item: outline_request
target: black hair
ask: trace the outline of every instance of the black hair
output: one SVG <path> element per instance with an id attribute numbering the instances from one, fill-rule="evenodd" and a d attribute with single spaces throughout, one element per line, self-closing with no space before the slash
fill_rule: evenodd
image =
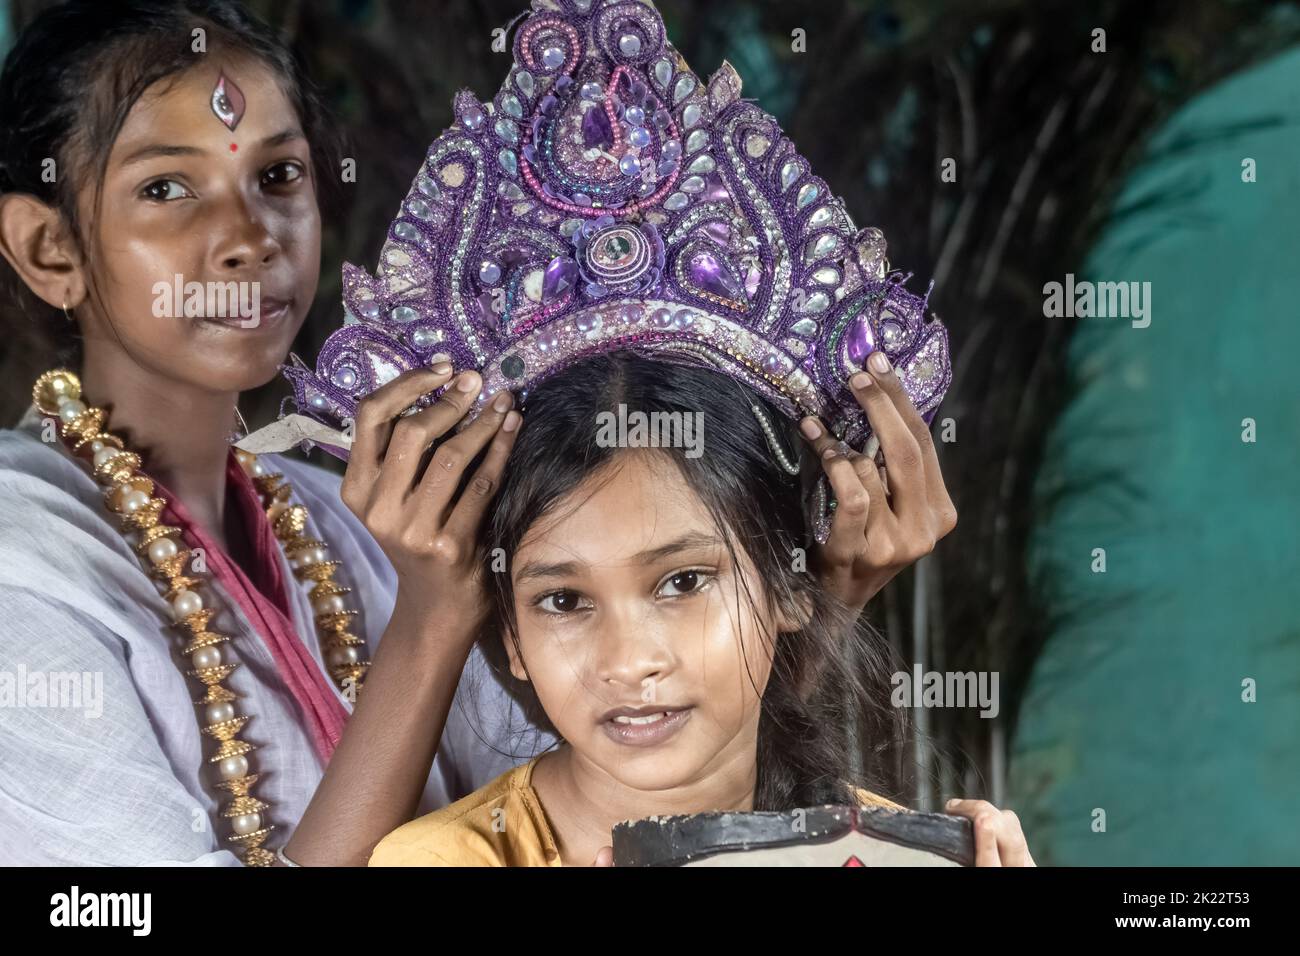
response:
<path id="1" fill-rule="evenodd" d="M 274 72 L 295 109 L 312 152 L 318 204 L 328 213 L 339 202 L 340 131 L 294 50 L 273 30 L 249 14 L 237 0 L 70 0 L 44 10 L 21 31 L 0 72 L 0 193 L 28 193 L 60 211 L 81 253 L 86 253 L 90 236 L 77 214 L 77 195 L 88 182 L 95 188 L 96 209 L 110 151 L 133 105 L 156 82 L 184 73 L 212 53 L 252 58 Z M 79 362 L 79 343 L 75 327 L 35 297 L 7 264 L 0 262 L 0 300 L 5 308 L 11 360 Z M 18 368 L 8 368 L 5 380 L 28 381 Z M 195 50 L 195 29 L 204 30 L 202 50 Z M 53 182 L 45 171 L 50 158 L 55 162 Z"/>
<path id="2" fill-rule="evenodd" d="M 755 567 L 764 595 L 744 594 L 751 607 L 779 610 L 803 626 L 775 637 L 772 672 L 762 698 L 758 740 L 755 810 L 786 810 L 826 803 L 852 802 L 848 787 L 861 786 L 877 791 L 897 789 L 896 760 L 903 735 L 905 716 L 890 704 L 890 651 L 886 642 L 822 589 L 811 570 L 799 570 L 795 548 L 812 555 L 812 542 L 803 504 L 806 481 L 785 472 L 777 463 L 751 406 L 762 407 L 788 451 L 802 448 L 795 425 L 753 390 L 711 369 L 667 364 L 625 351 L 583 361 L 542 382 L 526 397 L 524 424 L 494 501 L 481 544 L 487 567 L 495 554 L 514 555 L 524 536 L 586 478 L 600 473 L 625 451 L 597 443 L 599 414 L 625 408 L 646 413 L 702 413 L 706 427 L 703 454 L 691 459 L 680 447 L 647 452 L 667 455 L 708 510 L 734 559 L 742 550 Z M 510 674 L 505 640 L 518 642 L 511 573 L 488 573 L 493 618 L 480 645 L 490 666 L 533 724 L 554 732 L 529 683 Z M 808 455 L 806 472 L 818 466 Z"/>

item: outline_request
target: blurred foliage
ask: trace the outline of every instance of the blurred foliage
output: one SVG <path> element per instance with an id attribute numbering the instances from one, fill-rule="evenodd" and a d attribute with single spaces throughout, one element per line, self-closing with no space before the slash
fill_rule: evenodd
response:
<path id="1" fill-rule="evenodd" d="M 745 93 L 774 115 L 859 222 L 884 229 L 894 265 L 916 273 L 913 288 L 937 280 L 931 304 L 951 330 L 956 381 L 939 416 L 956 420 L 958 441 L 940 445 L 945 475 L 961 515 L 959 528 L 926 563 L 923 588 L 911 572 L 889 587 L 877 614 L 910 660 L 909 628 L 921 610 L 929 623 L 927 668 L 1001 671 L 1003 710 L 998 721 L 982 721 L 974 710 L 934 710 L 929 735 L 942 758 L 936 769 L 938 788 L 978 795 L 996 764 L 989 724 L 1013 725 L 1016 700 L 1050 623 L 1032 603 L 1024 569 L 1032 486 L 1047 428 L 1068 399 L 1065 360 L 1073 320 L 1042 317 L 1042 283 L 1077 269 L 1107 216 L 1124 175 L 1159 122 L 1196 92 L 1300 38 L 1300 12 L 1283 0 L 1171 0 L 1063 2 L 1036 0 L 809 0 L 661 0 L 671 40 L 706 79 L 725 56 L 745 79 Z M 253 10 L 293 38 L 350 132 L 358 173 L 345 215 L 327 227 L 320 295 L 295 350 L 309 359 L 340 319 L 339 267 L 344 260 L 373 267 L 387 226 L 433 138 L 450 123 L 452 94 L 465 86 L 485 100 L 495 92 L 508 69 L 508 55 L 491 52 L 492 29 L 506 26 L 525 8 L 522 0 L 250 0 Z M 271 419 L 285 390 L 277 383 L 244 403 L 253 426 Z M 20 25 L 41 2 L 13 0 L 14 22 Z M 957 159 L 957 182 L 940 182 L 940 161 Z M 1106 53 L 1092 53 L 1093 29 L 1106 30 Z M 806 53 L 791 49 L 794 30 L 806 30 Z"/>

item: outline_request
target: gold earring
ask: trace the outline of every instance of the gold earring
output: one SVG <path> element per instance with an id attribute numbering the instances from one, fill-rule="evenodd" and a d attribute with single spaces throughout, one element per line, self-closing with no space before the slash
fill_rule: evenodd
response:
<path id="1" fill-rule="evenodd" d="M 75 323 L 75 318 L 67 305 L 66 300 L 63 300 L 62 307 L 63 311 L 68 322 Z"/>
<path id="2" fill-rule="evenodd" d="M 242 431 L 242 436 L 247 436 L 249 433 L 248 427 L 237 405 L 236 404 L 234 411 L 240 427 Z"/>

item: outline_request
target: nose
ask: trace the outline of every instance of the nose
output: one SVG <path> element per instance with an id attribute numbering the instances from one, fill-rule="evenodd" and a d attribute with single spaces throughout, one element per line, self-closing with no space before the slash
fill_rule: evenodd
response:
<path id="1" fill-rule="evenodd" d="M 664 634 L 644 618 L 628 609 L 614 609 L 603 623 L 596 647 L 595 674 L 602 685 L 612 685 L 642 693 L 647 686 L 664 680 L 678 666 L 669 635 Z"/>
<path id="2" fill-rule="evenodd" d="M 216 265 L 224 272 L 254 271 L 270 264 L 281 251 L 280 243 L 267 227 L 263 213 L 248 203 L 243 196 L 235 196 L 212 223 L 217 240 L 212 252 Z"/>

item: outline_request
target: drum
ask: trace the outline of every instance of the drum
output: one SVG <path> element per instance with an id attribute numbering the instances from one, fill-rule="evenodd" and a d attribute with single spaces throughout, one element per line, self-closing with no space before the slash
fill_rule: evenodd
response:
<path id="1" fill-rule="evenodd" d="M 835 866 L 858 867 L 921 866 L 974 866 L 974 840 L 972 820 L 948 815 L 894 810 L 889 808 L 828 805 L 785 812 L 711 813 L 651 818 L 618 824 L 611 833 L 615 866 Z"/>

